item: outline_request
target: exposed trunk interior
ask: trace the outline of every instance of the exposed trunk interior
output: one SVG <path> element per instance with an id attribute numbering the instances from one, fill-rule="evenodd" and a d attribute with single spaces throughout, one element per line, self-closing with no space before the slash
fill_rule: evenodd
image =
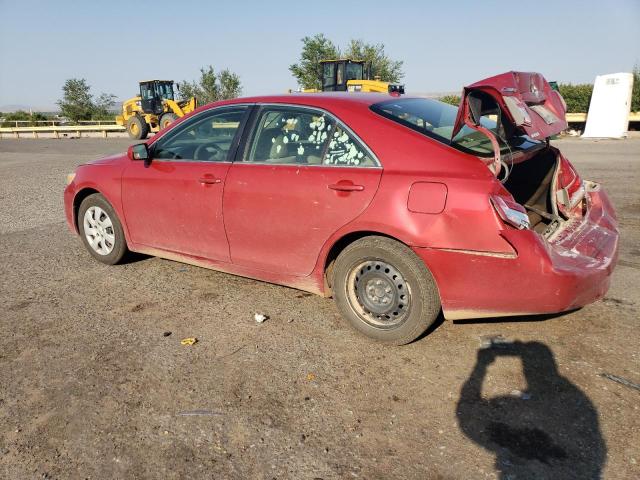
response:
<path id="1" fill-rule="evenodd" d="M 533 157 L 512 166 L 509 176 L 504 185 L 518 203 L 526 208 L 532 229 L 539 233 L 544 234 L 548 227 L 557 216 L 552 189 L 552 184 L 558 160 L 554 151 L 548 147 L 539 152 Z"/>
<path id="2" fill-rule="evenodd" d="M 495 119 L 496 125 L 495 130 L 488 134 L 500 140 L 501 146 L 508 142 L 509 147 L 500 154 L 502 166 L 502 173 L 498 175 L 507 191 L 513 196 L 515 201 L 526 209 L 530 224 L 530 228 L 540 234 L 547 236 L 555 229 L 560 219 L 555 201 L 555 184 L 554 180 L 558 167 L 559 159 L 556 151 L 548 146 L 540 145 L 536 147 L 538 151 L 532 154 L 526 151 L 519 151 L 513 140 L 517 135 L 515 128 L 506 118 L 502 110 L 493 97 L 484 92 L 474 91 L 467 94 L 468 110 L 471 121 L 476 125 L 480 125 L 483 118 Z M 513 158 L 517 163 L 510 164 Z"/>

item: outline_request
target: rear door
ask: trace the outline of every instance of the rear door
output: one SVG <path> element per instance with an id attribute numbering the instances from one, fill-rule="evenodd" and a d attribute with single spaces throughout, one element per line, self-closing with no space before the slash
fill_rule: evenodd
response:
<path id="1" fill-rule="evenodd" d="M 471 127 L 478 123 L 473 120 L 479 118 L 479 109 L 482 102 L 480 93 L 486 94 L 493 98 L 504 113 L 504 119 L 509 122 L 517 134 L 524 134 L 535 140 L 542 140 L 559 133 L 567 128 L 566 115 L 566 106 L 559 92 L 555 91 L 541 74 L 532 72 L 509 72 L 479 81 L 464 88 L 462 101 L 458 113 L 452 136 L 452 139 L 465 124 Z"/>
<path id="2" fill-rule="evenodd" d="M 224 200 L 224 216 L 232 263 L 288 275 L 306 276 L 312 272 L 322 247 L 334 232 L 357 217 L 370 203 L 378 187 L 382 169 L 376 158 L 349 130 L 324 111 L 290 106 L 264 106 L 258 111 L 253 131 L 243 155 L 230 168 L 225 185 Z"/>

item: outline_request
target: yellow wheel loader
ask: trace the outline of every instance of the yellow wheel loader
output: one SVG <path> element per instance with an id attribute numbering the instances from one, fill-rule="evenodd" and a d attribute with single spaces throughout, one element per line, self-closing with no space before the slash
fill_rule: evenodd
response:
<path id="1" fill-rule="evenodd" d="M 181 101 L 176 100 L 174 95 L 173 80 L 150 80 L 140 82 L 140 95 L 127 100 L 122 104 L 122 114 L 116 117 L 116 124 L 125 126 L 130 138 L 137 139 L 145 139 L 150 132 L 156 132 L 164 128 L 176 119 L 192 111 L 198 106 L 195 97 Z"/>
<path id="2" fill-rule="evenodd" d="M 321 83 L 323 92 L 332 91 L 367 92 L 391 93 L 404 94 L 404 85 L 381 81 L 378 76 L 371 80 L 369 70 L 364 61 L 358 61 L 346 58 L 335 60 L 324 60 L 320 62 L 322 66 L 322 74 Z M 319 90 L 311 89 L 307 89 L 303 92 L 318 92 Z"/>

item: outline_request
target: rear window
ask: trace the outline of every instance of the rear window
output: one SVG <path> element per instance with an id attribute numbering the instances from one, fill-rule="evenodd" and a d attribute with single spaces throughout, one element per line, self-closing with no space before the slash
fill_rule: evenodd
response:
<path id="1" fill-rule="evenodd" d="M 370 107 L 372 111 L 445 144 L 467 153 L 479 156 L 493 156 L 493 150 L 490 140 L 482 133 L 470 128 L 465 125 L 452 140 L 451 136 L 455 124 L 458 108 L 436 100 L 423 98 L 404 98 L 375 104 Z M 497 134 L 497 117 L 493 115 L 482 116 L 480 121 L 481 125 L 495 133 L 503 150 L 525 150 L 540 143 L 526 136 L 512 137 L 508 143 Z"/>

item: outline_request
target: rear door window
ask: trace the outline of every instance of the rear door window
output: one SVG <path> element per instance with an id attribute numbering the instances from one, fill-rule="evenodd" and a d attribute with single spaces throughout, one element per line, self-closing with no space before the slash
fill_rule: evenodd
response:
<path id="1" fill-rule="evenodd" d="M 258 116 L 254 134 L 244 158 L 244 162 L 287 165 L 291 164 L 308 165 L 377 167 L 379 164 L 373 155 L 349 131 L 326 112 L 297 107 L 264 107 Z"/>
<path id="2" fill-rule="evenodd" d="M 331 132 L 331 136 L 324 159 L 324 165 L 373 167 L 379 165 L 352 135 L 339 125 L 336 125 L 335 129 Z"/>

